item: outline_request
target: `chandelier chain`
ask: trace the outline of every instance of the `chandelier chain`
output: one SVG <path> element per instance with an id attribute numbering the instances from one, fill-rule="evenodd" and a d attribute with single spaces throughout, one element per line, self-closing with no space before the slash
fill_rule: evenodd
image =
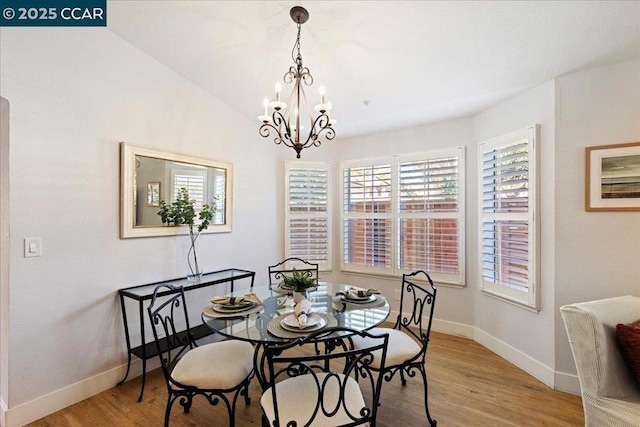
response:
<path id="1" fill-rule="evenodd" d="M 297 64 L 299 69 L 302 67 L 301 44 L 301 24 L 297 22 L 297 38 L 292 50 L 292 60 Z M 296 50 L 297 48 L 297 55 L 293 54 Z"/>

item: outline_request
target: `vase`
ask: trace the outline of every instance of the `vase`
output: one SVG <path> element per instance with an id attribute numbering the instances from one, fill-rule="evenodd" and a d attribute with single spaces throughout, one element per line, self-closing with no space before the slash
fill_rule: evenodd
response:
<path id="1" fill-rule="evenodd" d="M 190 235 L 191 242 L 189 251 L 187 255 L 187 260 L 189 269 L 189 273 L 187 276 L 187 280 L 193 282 L 199 282 L 203 274 L 198 261 L 196 246 L 196 240 L 198 236 Z"/>
<path id="2" fill-rule="evenodd" d="M 294 291 L 293 294 L 293 300 L 295 304 L 296 304 L 305 299 L 307 299 L 307 292 L 305 291 Z"/>
<path id="3" fill-rule="evenodd" d="M 188 274 L 187 277 L 186 276 L 188 282 L 196 283 L 200 282 L 201 279 L 203 274 L 201 271 L 200 273 L 194 274 Z"/>

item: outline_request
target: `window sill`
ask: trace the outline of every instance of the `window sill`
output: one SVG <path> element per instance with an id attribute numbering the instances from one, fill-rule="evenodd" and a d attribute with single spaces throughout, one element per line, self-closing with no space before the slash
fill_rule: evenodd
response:
<path id="1" fill-rule="evenodd" d="M 340 270 L 341 273 L 350 276 L 368 277 L 373 278 L 390 281 L 396 282 L 402 280 L 402 275 L 397 276 L 388 274 L 379 274 L 359 272 L 348 270 Z M 466 284 L 461 284 L 445 282 L 443 281 L 433 280 L 435 286 L 440 287 L 444 287 L 458 289 L 466 288 Z M 428 283 L 423 280 L 415 280 L 416 282 L 421 283 Z"/>
<path id="2" fill-rule="evenodd" d="M 524 302 L 501 294 L 484 289 L 481 289 L 481 292 L 485 295 L 492 298 L 502 301 L 531 312 L 537 314 L 539 313 L 540 309 L 539 307 L 535 307 Z"/>

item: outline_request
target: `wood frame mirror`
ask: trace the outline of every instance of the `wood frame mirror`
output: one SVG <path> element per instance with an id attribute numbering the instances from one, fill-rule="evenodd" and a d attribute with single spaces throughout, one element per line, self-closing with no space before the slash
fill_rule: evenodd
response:
<path id="1" fill-rule="evenodd" d="M 123 142 L 120 145 L 121 162 L 120 238 L 127 238 L 182 235 L 188 234 L 188 226 L 170 226 L 162 224 L 155 201 L 163 199 L 168 202 L 173 200 L 176 192 L 182 187 L 187 187 L 190 193 L 197 203 L 215 203 L 217 210 L 212 222 L 203 233 L 219 233 L 232 231 L 232 164 L 220 161 L 132 146 Z M 158 191 L 158 194 L 148 195 L 149 191 Z"/>

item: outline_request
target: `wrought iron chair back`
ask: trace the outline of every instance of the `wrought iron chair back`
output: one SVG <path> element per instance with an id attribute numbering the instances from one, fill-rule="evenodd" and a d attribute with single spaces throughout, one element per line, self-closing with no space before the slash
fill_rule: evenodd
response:
<path id="1" fill-rule="evenodd" d="M 164 424 L 167 427 L 173 403 L 178 400 L 185 412 L 189 412 L 195 395 L 204 396 L 213 407 L 222 401 L 226 407 L 231 427 L 235 426 L 235 407 L 239 396 L 244 396 L 245 403 L 249 403 L 248 389 L 253 373 L 253 348 L 249 343 L 232 340 L 213 343 L 198 346 L 190 329 L 188 312 L 183 287 L 176 287 L 169 285 L 160 285 L 155 288 L 150 304 L 147 309 L 159 358 L 166 382 L 168 393 Z M 221 380 L 214 378 L 220 371 L 225 372 L 226 377 Z M 178 375 L 186 380 L 176 379 Z"/>
<path id="2" fill-rule="evenodd" d="M 403 274 L 399 312 L 394 328 L 404 332 L 413 337 L 421 343 L 421 351 L 413 360 L 420 360 L 424 361 L 430 336 L 436 297 L 436 289 L 430 276 L 424 270 L 419 270 L 409 274 Z M 422 280 L 428 283 L 424 285 L 415 283 L 416 280 Z M 424 316 L 428 313 L 428 320 L 426 326 L 424 323 Z M 404 312 L 405 307 L 410 310 L 406 313 Z"/>
<path id="3" fill-rule="evenodd" d="M 268 416 L 268 410 L 264 410 L 263 425 L 282 426 L 310 426 L 316 424 L 338 426 L 352 426 L 364 424 L 375 426 L 381 388 L 383 381 L 382 375 L 373 373 L 371 364 L 375 357 L 379 358 L 380 362 L 384 368 L 389 338 L 387 333 L 377 335 L 344 327 L 336 327 L 325 330 L 321 330 L 299 339 L 282 344 L 271 345 L 265 348 L 265 355 L 268 363 L 270 387 L 262 397 L 263 407 L 266 398 L 271 404 L 270 409 L 273 413 Z M 354 348 L 351 339 L 354 335 L 368 340 L 369 344 L 366 348 Z M 326 351 L 321 354 L 310 349 L 309 343 L 324 343 Z M 287 384 L 290 380 L 295 380 L 293 388 L 291 383 Z M 366 387 L 359 387 L 362 382 L 366 383 Z"/>
<path id="4" fill-rule="evenodd" d="M 183 288 L 169 285 L 159 285 L 154 291 L 150 304 L 147 308 L 158 353 L 160 357 L 162 369 L 166 379 L 178 386 L 184 386 L 176 383 L 171 377 L 171 371 L 179 359 L 188 351 L 197 346 L 190 331 L 188 315 Z M 163 291 L 174 292 L 172 296 L 165 300 L 157 299 Z"/>
<path id="5" fill-rule="evenodd" d="M 269 286 L 272 287 L 282 281 L 286 275 L 295 271 L 303 272 L 305 276 L 313 278 L 318 282 L 319 265 L 316 263 L 312 263 L 297 257 L 290 257 L 274 265 L 268 267 L 269 279 Z"/>
<path id="6" fill-rule="evenodd" d="M 400 311 L 393 329 L 393 335 L 390 331 L 390 338 L 394 351 L 394 362 L 380 370 L 385 381 L 391 381 L 398 372 L 403 386 L 407 384 L 406 377 L 414 377 L 419 373 L 423 382 L 424 394 L 424 407 L 428 423 L 431 427 L 435 427 L 438 422 L 431 417 L 428 405 L 428 382 L 425 367 L 425 363 L 427 348 L 429 342 L 437 291 L 430 276 L 424 271 L 419 270 L 409 274 L 403 274 L 400 307 Z M 374 333 L 382 332 L 386 328 L 375 328 Z M 424 281 L 425 285 L 415 283 L 419 280 Z M 424 316 L 428 314 L 428 319 L 425 324 Z"/>

